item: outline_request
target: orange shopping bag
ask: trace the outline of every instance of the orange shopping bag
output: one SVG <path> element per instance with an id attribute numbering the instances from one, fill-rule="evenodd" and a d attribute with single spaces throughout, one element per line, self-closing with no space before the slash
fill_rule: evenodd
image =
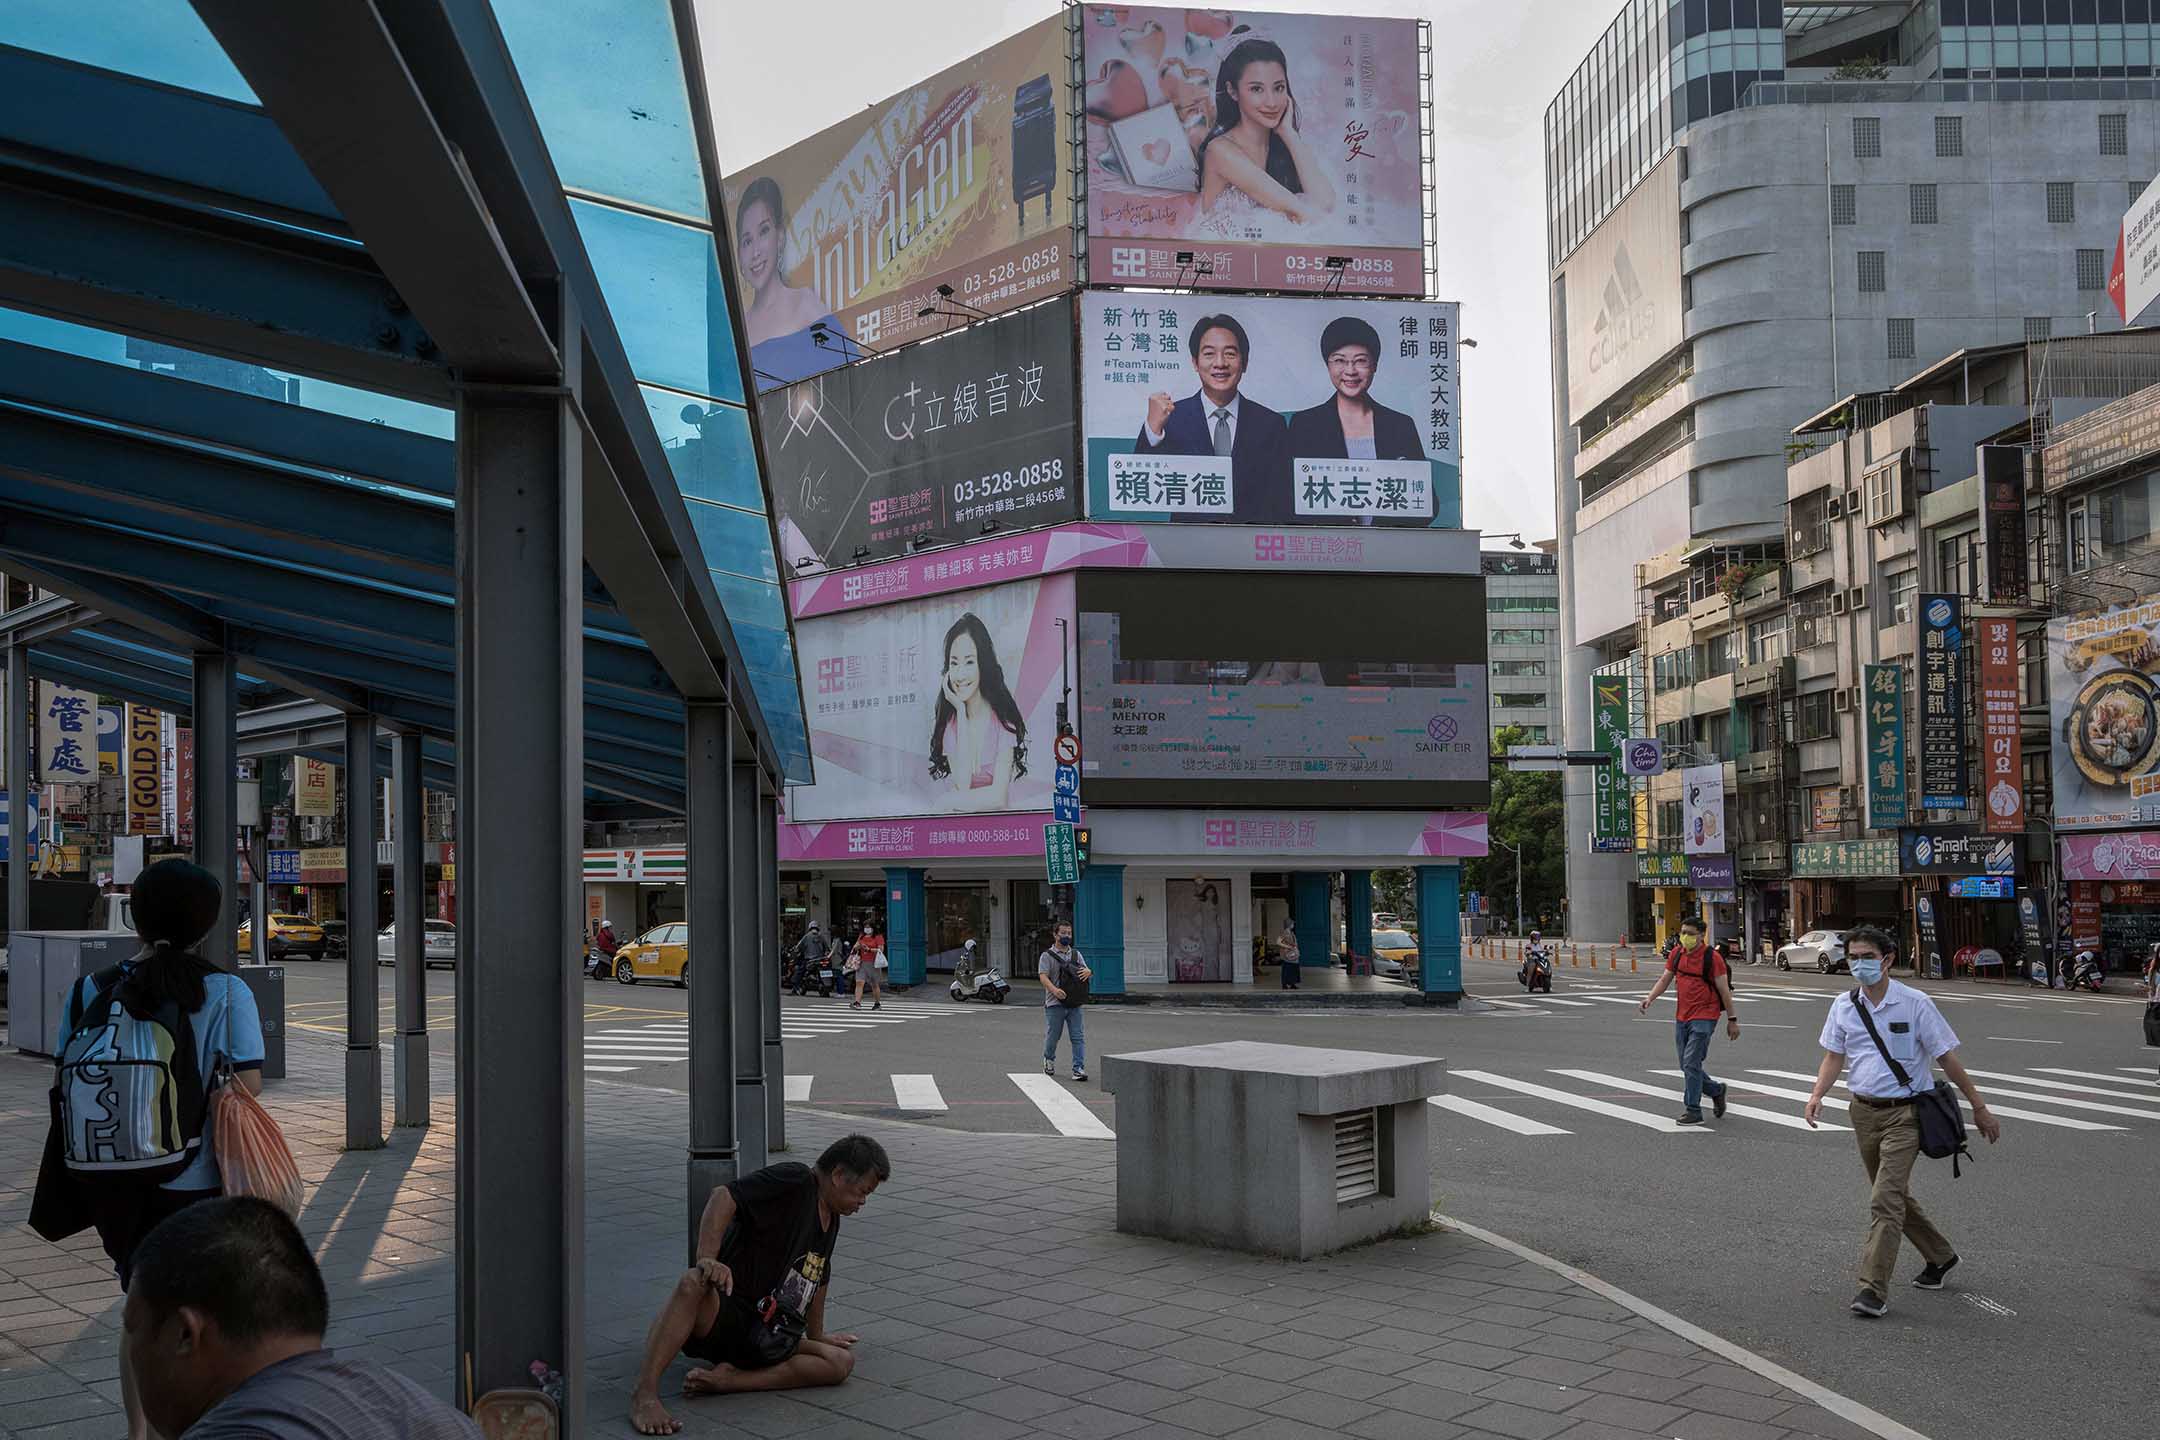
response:
<path id="1" fill-rule="evenodd" d="M 250 1195 L 270 1202 L 297 1220 L 303 1197 L 303 1185 L 294 1159 L 278 1125 L 257 1098 L 240 1085 L 229 1080 L 212 1092 L 209 1129 L 225 1195 Z"/>

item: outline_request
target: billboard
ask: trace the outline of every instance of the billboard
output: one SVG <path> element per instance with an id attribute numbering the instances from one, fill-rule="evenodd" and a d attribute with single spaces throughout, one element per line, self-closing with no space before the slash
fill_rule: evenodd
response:
<path id="1" fill-rule="evenodd" d="M 1976 652 L 1981 709 L 1982 765 L 1981 788 L 1985 829 L 1991 833 L 2021 834 L 2025 825 L 2021 722 L 2022 676 L 2015 619 L 1985 615 L 1977 620 Z"/>
<path id="2" fill-rule="evenodd" d="M 1921 809 L 1962 809 L 1971 801 L 1964 744 L 1965 688 L 1961 597 L 1954 595 L 1918 595 L 1918 662 L 1919 683 L 1917 741 Z"/>
<path id="3" fill-rule="evenodd" d="M 2122 606 L 2051 618 L 2048 623 L 2048 664 L 2051 747 L 2056 829 L 2127 828 L 2140 820 L 2132 788 L 2160 765 L 2160 602 L 2160 596 L 2147 595 Z"/>
<path id="4" fill-rule="evenodd" d="M 1559 267 L 1565 283 L 1568 411 L 1570 424 L 1581 423 L 1587 413 L 1625 388 L 1649 366 L 1678 347 L 1682 340 L 1682 291 L 1678 154 L 1668 155 Z"/>
<path id="5" fill-rule="evenodd" d="M 763 439 L 785 573 L 800 578 L 862 558 L 902 556 L 913 542 L 952 544 L 997 529 L 1023 529 L 1078 520 L 1080 511 L 1070 304 L 1049 304 L 777 390 L 761 397 Z"/>
<path id="6" fill-rule="evenodd" d="M 1095 284 L 1421 295 L 1424 288 L 1418 28 L 1416 21 L 1172 7 L 1081 5 L 1085 76 L 1089 281 Z"/>
<path id="7" fill-rule="evenodd" d="M 1631 680 L 1627 674 L 1597 674 L 1591 675 L 1593 748 L 1604 752 L 1610 759 L 1593 769 L 1593 816 L 1592 847 L 1594 851 L 1616 851 L 1634 848 L 1633 787 L 1625 777 L 1622 759 L 1630 730 Z"/>
<path id="8" fill-rule="evenodd" d="M 1727 848 L 1724 806 L 1725 792 L 1722 762 L 1683 769 L 1683 852 L 1690 856 L 1723 854 Z"/>
<path id="9" fill-rule="evenodd" d="M 1089 514 L 1094 519 L 1454 528 L 1460 525 L 1458 309 L 1453 303 L 1088 292 L 1082 296 L 1082 423 L 1085 431 Z"/>
<path id="10" fill-rule="evenodd" d="M 1046 297 L 1074 283 L 1071 176 L 1064 133 L 1068 66 L 1065 19 L 1055 15 L 724 180 L 743 320 L 760 389 L 790 383 L 862 356 L 861 347 L 883 348 L 936 334 L 952 324 L 949 314 L 920 314 L 925 308 L 951 309 L 937 287 L 947 286 L 958 307 L 994 313 Z"/>
<path id="11" fill-rule="evenodd" d="M 2123 216 L 2108 291 L 2125 325 L 2134 324 L 2155 298 L 2160 298 L 2160 179 L 2148 184 Z"/>
<path id="12" fill-rule="evenodd" d="M 126 716 L 125 760 L 127 789 L 127 833 L 136 836 L 162 833 L 162 788 L 161 769 L 163 755 L 160 712 L 130 703 Z"/>
<path id="13" fill-rule="evenodd" d="M 1980 540 L 1983 557 L 1979 577 L 1981 602 L 2000 605 L 2025 603 L 2029 594 L 2026 511 L 2025 450 L 2023 446 L 1985 445 L 1978 447 L 1978 473 L 1981 479 Z"/>
<path id="14" fill-rule="evenodd" d="M 338 784 L 337 767 L 327 762 L 304 756 L 294 756 L 292 763 L 293 813 L 297 816 L 327 817 L 335 814 Z"/>
<path id="15" fill-rule="evenodd" d="M 47 682 L 37 685 L 39 778 L 45 782 L 94 783 L 98 776 L 98 700 L 94 692 Z"/>
<path id="16" fill-rule="evenodd" d="M 1483 625 L 1436 626 L 1431 616 L 1481 611 L 1482 578 L 1089 571 L 1080 576 L 1079 627 L 1083 796 L 1088 805 L 1255 807 L 1364 806 L 1399 809 L 1487 803 L 1489 738 Z"/>
<path id="17" fill-rule="evenodd" d="M 1901 666 L 1893 663 L 1863 665 L 1863 735 L 1865 746 L 1865 788 L 1867 823 L 1872 828 L 1889 828 L 1901 825 L 1909 818 L 1909 798 L 1906 780 L 1906 742 Z M 1833 811 L 1826 823 L 1818 791 L 1815 829 L 1835 829 L 1840 821 L 1838 790 L 1830 787 Z"/>
<path id="18" fill-rule="evenodd" d="M 1066 669 L 1061 622 L 1072 616 L 1073 578 L 1056 575 L 803 621 L 796 629 L 818 783 L 789 789 L 786 815 L 793 822 L 1050 810 L 1059 688 Z"/>

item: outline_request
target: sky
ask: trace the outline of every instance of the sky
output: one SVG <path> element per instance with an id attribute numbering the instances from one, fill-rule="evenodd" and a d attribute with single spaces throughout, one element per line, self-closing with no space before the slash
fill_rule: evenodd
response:
<path id="1" fill-rule="evenodd" d="M 1547 102 L 1619 11 L 1619 0 L 1456 0 L 1420 5 L 1397 0 L 1305 0 L 1268 9 L 1415 17 L 1432 22 L 1436 103 L 1439 298 L 1463 302 L 1462 334 L 1479 342 L 1462 364 L 1464 523 L 1491 532 L 1518 531 L 1531 542 L 1554 534 L 1541 119 Z M 797 0 L 782 4 L 697 0 L 721 162 L 730 172 L 755 162 L 1053 13 L 1056 0 L 944 0 L 907 6 L 886 0 Z"/>

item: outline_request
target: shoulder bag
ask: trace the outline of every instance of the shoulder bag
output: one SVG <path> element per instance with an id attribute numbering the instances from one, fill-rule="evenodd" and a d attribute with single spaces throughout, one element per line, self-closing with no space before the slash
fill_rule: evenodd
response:
<path id="1" fill-rule="evenodd" d="M 1919 1128 L 1921 1153 L 1931 1158 L 1952 1158 L 1954 1178 L 1961 1178 L 1960 1159 L 1974 1159 L 1968 1147 L 1967 1132 L 1955 1087 L 1945 1080 L 1937 1080 L 1932 1088 L 1913 1097 L 1913 1104 Z M 1867 1008 L 1862 1003 L 1859 987 L 1848 993 L 1852 1004 L 1874 1044 L 1900 1085 L 1909 1092 L 1913 1083 L 1908 1071 L 1889 1053 Z"/>

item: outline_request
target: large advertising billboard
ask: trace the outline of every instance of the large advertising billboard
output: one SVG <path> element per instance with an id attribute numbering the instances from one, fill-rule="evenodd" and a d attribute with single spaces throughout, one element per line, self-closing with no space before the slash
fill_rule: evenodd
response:
<path id="1" fill-rule="evenodd" d="M 2151 789 L 2150 777 L 2160 761 L 2160 597 L 2146 596 L 2124 605 L 2048 620 L 2049 701 L 2055 826 L 2058 830 L 2124 827 L 2140 823 L 2140 790 Z"/>
<path id="2" fill-rule="evenodd" d="M 1561 265 L 1566 309 L 1567 385 L 1570 424 L 1581 423 L 1588 412 L 1613 397 L 1661 357 L 1676 349 L 1682 341 L 1682 291 L 1678 154 L 1667 156 Z"/>
<path id="3" fill-rule="evenodd" d="M 792 822 L 1050 810 L 1059 689 L 1066 670 L 1063 640 L 1073 609 L 1073 577 L 1055 575 L 1001 586 L 802 621 L 795 632 L 808 705 L 809 736 L 818 781 L 787 792 L 787 815 Z"/>
<path id="4" fill-rule="evenodd" d="M 901 555 L 913 544 L 949 544 L 989 533 L 1062 523 L 1080 519 L 1071 303 L 1060 300 L 761 396 L 763 442 L 781 542 L 781 568 L 795 578 L 863 560 Z"/>
<path id="5" fill-rule="evenodd" d="M 1458 307 L 1454 303 L 1089 292 L 1082 295 L 1082 420 L 1086 441 L 1089 515 L 1096 519 L 1454 528 L 1460 525 Z"/>
<path id="6" fill-rule="evenodd" d="M 1089 280 L 1098 284 L 1422 295 L 1424 291 L 1418 35 L 1416 21 L 1196 8 L 1081 5 L 1088 179 Z"/>
<path id="7" fill-rule="evenodd" d="M 725 179 L 725 194 L 752 362 L 761 389 L 793 382 L 862 356 L 862 346 L 882 348 L 935 334 L 967 310 L 997 312 L 1046 297 L 1074 283 L 1071 175 L 1064 135 L 1068 68 L 1066 21 L 1054 16 Z"/>
<path id="8" fill-rule="evenodd" d="M 1481 577 L 1266 575 L 1090 571 L 1080 577 L 1079 645 L 1083 723 L 1082 796 L 1089 805 L 1426 808 L 1487 803 L 1489 735 L 1483 625 L 1435 626 L 1432 616 L 1481 610 Z"/>

